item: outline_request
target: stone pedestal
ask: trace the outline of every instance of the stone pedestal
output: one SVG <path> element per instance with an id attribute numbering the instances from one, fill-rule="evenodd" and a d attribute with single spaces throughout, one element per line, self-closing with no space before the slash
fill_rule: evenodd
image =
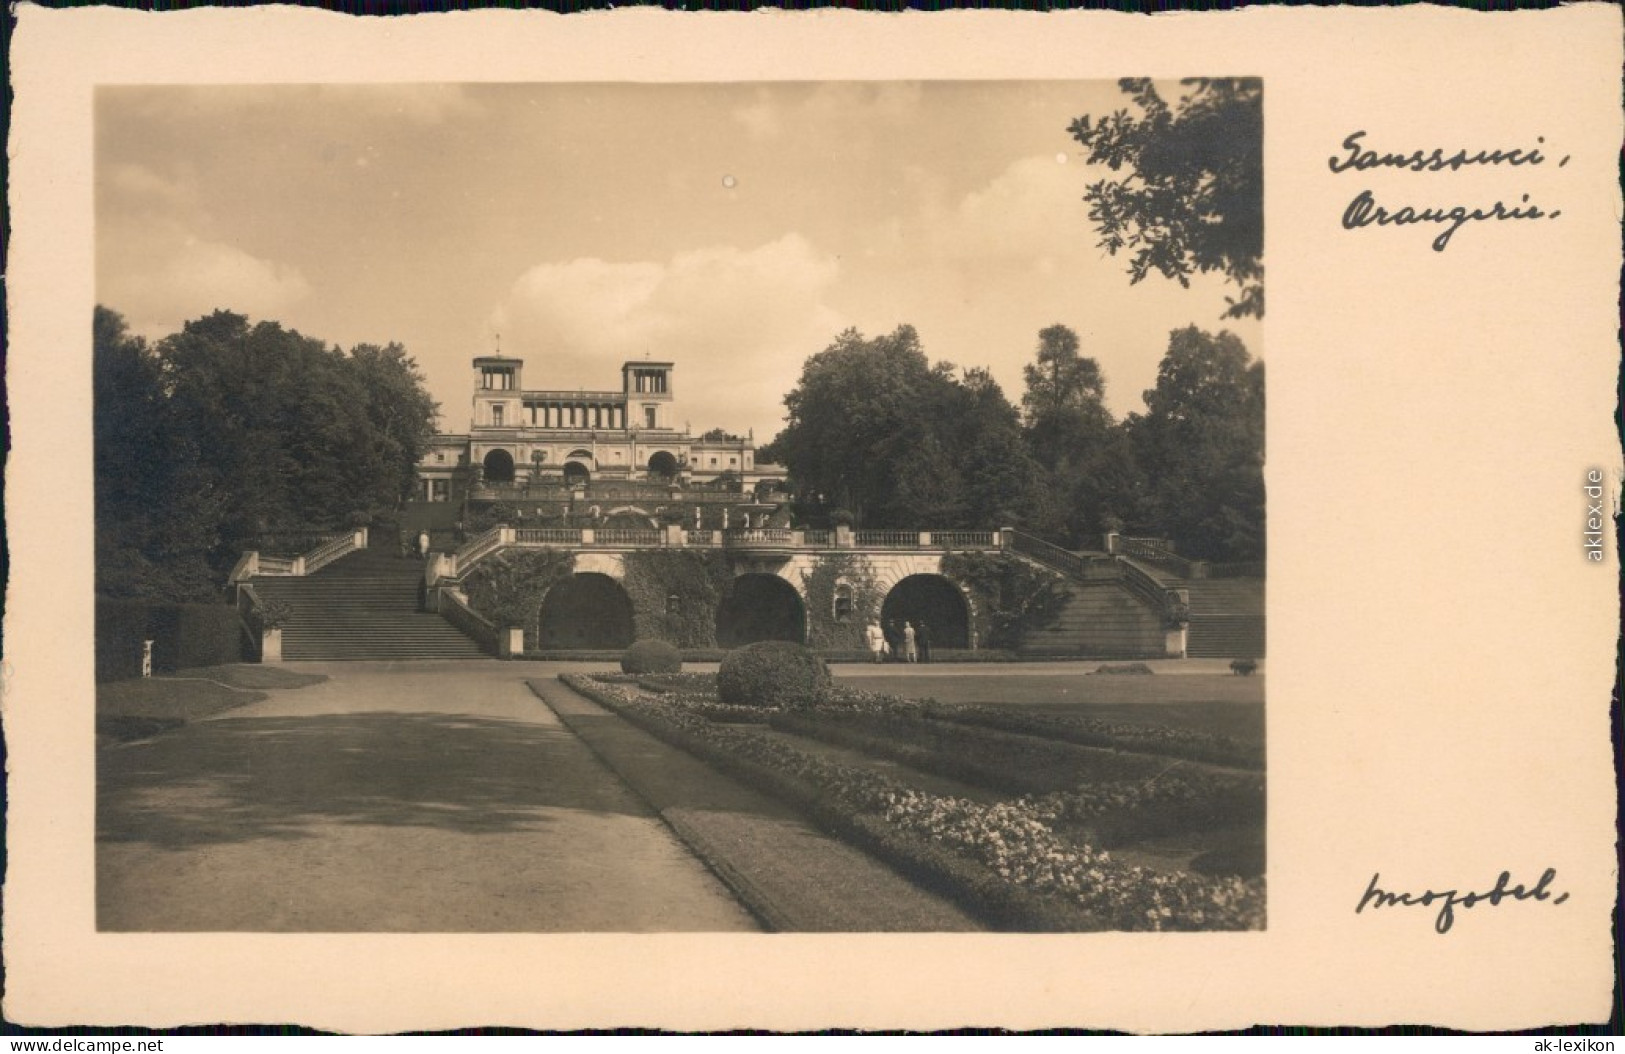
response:
<path id="1" fill-rule="evenodd" d="M 263 629 L 261 639 L 261 663 L 280 663 L 282 659 L 282 629 L 277 627 Z"/>
<path id="2" fill-rule="evenodd" d="M 499 640 L 499 653 L 501 658 L 510 659 L 522 657 L 524 650 L 524 632 L 522 627 L 507 627 L 500 631 Z"/>
<path id="3" fill-rule="evenodd" d="M 1175 627 L 1170 627 L 1165 630 L 1165 656 L 1169 658 L 1186 658 L 1188 627 L 1182 625 Z"/>

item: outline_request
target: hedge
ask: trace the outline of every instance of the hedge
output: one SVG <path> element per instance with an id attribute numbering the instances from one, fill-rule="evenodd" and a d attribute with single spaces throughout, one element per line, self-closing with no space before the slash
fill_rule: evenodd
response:
<path id="1" fill-rule="evenodd" d="M 763 641 L 732 651 L 722 662 L 717 673 L 717 696 L 725 705 L 811 707 L 830 681 L 830 673 L 824 662 L 802 645 L 781 641 Z"/>
<path id="2" fill-rule="evenodd" d="M 662 640 L 638 640 L 628 647 L 621 659 L 622 672 L 634 674 L 676 674 L 681 671 L 682 661 L 678 648 Z"/>
<path id="3" fill-rule="evenodd" d="M 163 671 L 236 663 L 244 660 L 244 632 L 236 608 L 223 605 L 180 604 L 166 602 L 98 597 L 96 601 L 96 680 L 109 681 L 141 676 L 143 641 L 154 640 L 153 669 Z"/>

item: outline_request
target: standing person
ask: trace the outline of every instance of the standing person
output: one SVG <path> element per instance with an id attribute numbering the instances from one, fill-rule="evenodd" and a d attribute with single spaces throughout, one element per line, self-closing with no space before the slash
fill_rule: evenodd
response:
<path id="1" fill-rule="evenodd" d="M 893 661 L 902 661 L 902 634 L 900 630 L 898 621 L 894 619 L 884 625 L 884 636 L 888 651 Z"/>
<path id="2" fill-rule="evenodd" d="M 904 641 L 904 658 L 907 663 L 917 663 L 916 631 L 912 623 L 904 623 L 903 629 Z"/>
<path id="3" fill-rule="evenodd" d="M 872 656 L 872 661 L 877 664 L 882 662 L 885 645 L 885 638 L 877 621 L 870 621 L 865 630 L 865 637 L 867 646 Z"/>
<path id="4" fill-rule="evenodd" d="M 418 544 L 419 554 L 426 557 L 429 553 L 430 537 L 426 527 L 420 531 L 418 538 Z"/>
<path id="5" fill-rule="evenodd" d="M 927 663 L 931 661 L 931 642 L 928 624 L 922 620 L 917 623 L 916 638 L 920 663 Z"/>

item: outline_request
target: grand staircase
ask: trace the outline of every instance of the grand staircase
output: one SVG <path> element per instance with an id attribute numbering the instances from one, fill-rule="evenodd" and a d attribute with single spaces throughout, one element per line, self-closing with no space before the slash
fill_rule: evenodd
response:
<path id="1" fill-rule="evenodd" d="M 1163 624 L 1153 610 L 1114 581 L 1097 579 L 1088 569 L 1092 561 L 1105 558 L 1103 553 L 1066 551 L 1048 543 L 1016 533 L 1011 548 L 1022 557 L 1063 574 L 1068 600 L 1051 626 L 1026 633 L 1018 651 L 1028 657 L 1072 656 L 1157 657 L 1165 654 Z M 1191 607 L 1185 654 L 1193 658 L 1262 658 L 1265 654 L 1264 584 L 1263 578 L 1185 578 L 1180 568 L 1190 568 L 1188 561 L 1156 561 L 1138 553 L 1132 564 L 1154 590 L 1186 589 Z"/>
<path id="2" fill-rule="evenodd" d="M 1262 658 L 1265 654 L 1264 580 L 1253 578 L 1197 579 L 1179 581 L 1174 585 L 1188 590 L 1191 612 L 1187 641 L 1187 655 L 1194 658 Z"/>
<path id="3" fill-rule="evenodd" d="M 439 615 L 419 611 L 419 587 L 424 570 L 419 559 L 401 558 L 393 546 L 353 551 L 310 575 L 301 577 L 255 577 L 251 583 L 261 599 L 285 602 L 293 613 L 282 629 L 282 656 L 287 661 L 326 660 L 407 660 L 481 658 L 485 655 L 475 642 Z"/>

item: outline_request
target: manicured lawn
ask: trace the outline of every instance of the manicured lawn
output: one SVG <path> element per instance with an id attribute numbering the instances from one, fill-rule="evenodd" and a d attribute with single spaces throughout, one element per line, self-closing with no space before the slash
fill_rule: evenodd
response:
<path id="1" fill-rule="evenodd" d="M 243 664 L 182 670 L 174 674 L 103 683 L 97 686 L 96 725 L 98 739 L 120 741 L 142 738 L 178 727 L 190 721 L 264 699 L 264 689 L 284 689 L 301 687 L 327 680 L 325 675 L 296 673 L 271 666 Z"/>
<path id="2" fill-rule="evenodd" d="M 1081 675 L 1025 674 L 1017 670 L 987 674 L 980 671 L 948 676 L 906 670 L 894 673 L 856 674 L 835 667 L 839 684 L 862 690 L 965 705 L 1007 706 L 1036 713 L 1054 713 L 1138 723 L 1163 724 L 1262 743 L 1264 732 L 1264 678 L 1227 675 Z"/>

